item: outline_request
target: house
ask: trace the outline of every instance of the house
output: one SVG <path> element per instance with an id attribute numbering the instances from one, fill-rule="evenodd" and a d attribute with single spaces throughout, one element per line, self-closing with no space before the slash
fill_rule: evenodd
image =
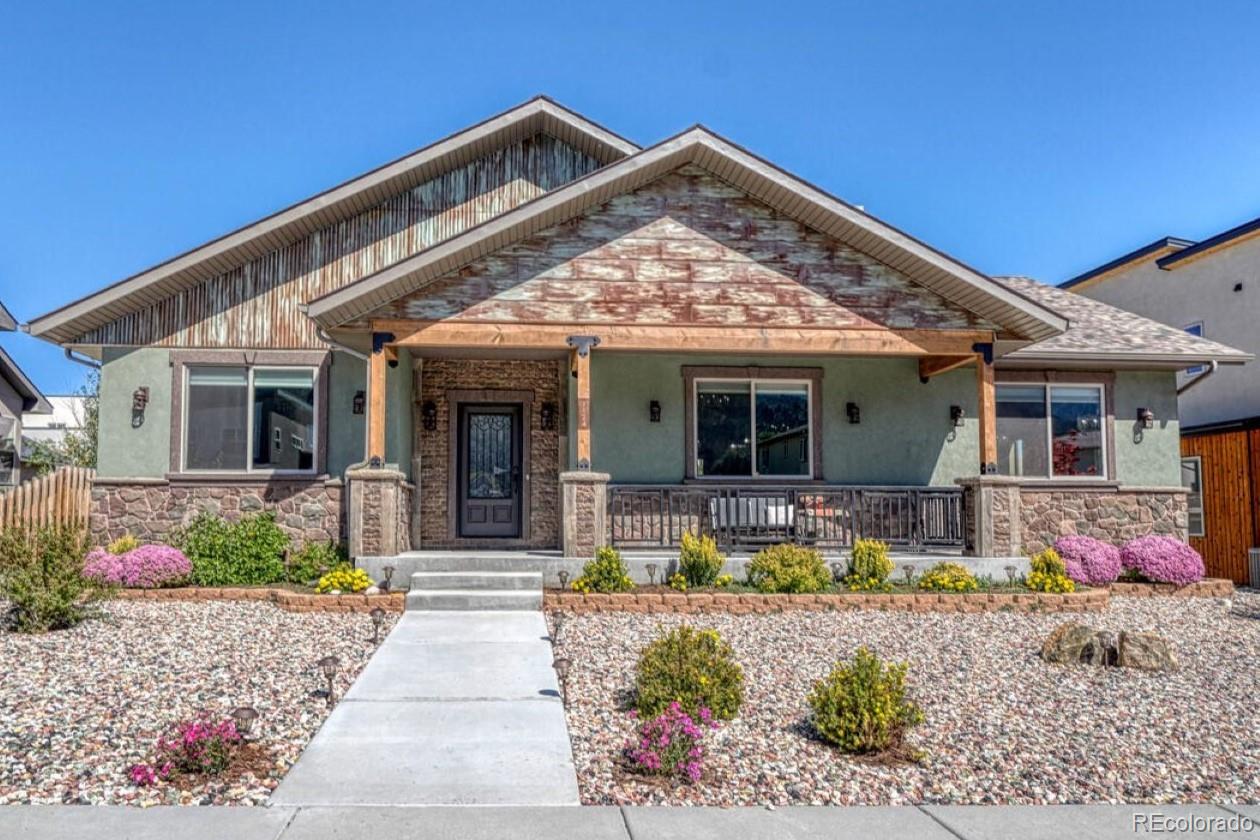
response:
<path id="1" fill-rule="evenodd" d="M 22 417 L 22 448 L 23 458 L 27 457 L 33 446 L 38 443 L 53 445 L 60 445 L 69 433 L 82 433 L 87 415 L 87 397 L 81 394 L 68 394 L 64 395 L 48 394 L 46 398 L 50 411 L 43 413 L 33 411 L 24 413 Z"/>
<path id="2" fill-rule="evenodd" d="M 1182 482 L 1189 490 L 1188 530 L 1191 544 L 1202 553 L 1210 573 L 1248 583 L 1248 549 L 1260 546 L 1260 379 L 1254 366 L 1219 367 L 1206 359 L 1179 374 L 1179 411 L 1182 421 Z M 1172 237 L 1162 238 L 1063 283 L 1061 287 L 1252 353 L 1260 349 L 1254 323 L 1259 304 L 1246 303 L 1260 294 L 1260 222 L 1260 217 L 1201 241 Z"/>
<path id="3" fill-rule="evenodd" d="M 53 410 L 47 400 L 6 351 L 0 346 L 0 494 L 21 483 L 21 469 L 20 462 L 24 414 L 48 414 Z M 0 332 L 14 332 L 17 328 L 17 322 L 7 309 L 0 302 Z"/>
<path id="4" fill-rule="evenodd" d="M 1186 496 L 1179 482 L 1177 372 L 1191 364 L 1241 365 L 1249 355 L 1028 279 L 989 277 L 700 126 L 643 148 L 546 98 L 538 98 L 31 321 L 29 333 L 101 362 L 100 451 L 92 526 L 102 539 L 127 531 L 156 539 L 203 508 L 227 514 L 270 508 L 299 540 L 346 539 L 355 557 L 393 556 L 411 549 L 548 551 L 583 560 L 600 544 L 671 549 L 686 529 L 712 531 L 726 545 L 742 549 L 792 538 L 836 551 L 865 534 L 907 547 L 961 550 L 981 557 L 1010 557 L 1074 529 L 1116 539 L 1154 531 L 1185 536 Z"/>

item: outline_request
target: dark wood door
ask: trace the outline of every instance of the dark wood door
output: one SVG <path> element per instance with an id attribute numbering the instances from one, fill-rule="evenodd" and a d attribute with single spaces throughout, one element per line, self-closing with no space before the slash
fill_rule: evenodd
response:
<path id="1" fill-rule="evenodd" d="M 521 535 L 522 460 L 521 429 L 522 410 L 520 405 L 469 405 L 460 406 L 459 478 L 459 529 L 461 537 L 515 538 Z"/>

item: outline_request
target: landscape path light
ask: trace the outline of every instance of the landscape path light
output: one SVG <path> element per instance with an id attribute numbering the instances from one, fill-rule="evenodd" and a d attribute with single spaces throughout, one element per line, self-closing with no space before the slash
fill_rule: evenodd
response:
<path id="1" fill-rule="evenodd" d="M 322 657 L 317 664 L 327 681 L 327 703 L 330 708 L 334 702 L 334 679 L 340 664 L 339 658 L 334 655 Z"/>

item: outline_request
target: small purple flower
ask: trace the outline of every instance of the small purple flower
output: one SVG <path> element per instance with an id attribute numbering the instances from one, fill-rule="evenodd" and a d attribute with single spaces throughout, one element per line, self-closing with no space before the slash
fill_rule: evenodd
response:
<path id="1" fill-rule="evenodd" d="M 1120 552 L 1120 558 L 1124 568 L 1135 571 L 1151 581 L 1170 583 L 1181 586 L 1196 582 L 1204 577 L 1205 567 L 1201 555 L 1190 546 L 1172 537 L 1151 535 L 1132 540 L 1124 545 Z"/>
<path id="2" fill-rule="evenodd" d="M 1093 586 L 1102 586 L 1112 583 L 1119 577 L 1122 567 L 1120 550 L 1114 546 L 1088 536 L 1075 535 L 1060 537 L 1053 546 L 1064 562 L 1067 575 L 1075 582 Z"/>

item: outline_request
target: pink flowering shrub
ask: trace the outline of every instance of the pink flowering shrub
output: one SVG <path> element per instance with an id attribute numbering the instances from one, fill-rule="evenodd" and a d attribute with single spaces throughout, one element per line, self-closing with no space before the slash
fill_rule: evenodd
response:
<path id="1" fill-rule="evenodd" d="M 172 585 L 183 581 L 191 572 L 191 564 L 182 552 L 172 547 L 161 545 L 143 545 L 119 555 L 112 554 L 104 549 L 96 549 L 89 553 L 84 564 L 84 576 L 107 584 L 131 588 L 155 588 Z"/>
<path id="2" fill-rule="evenodd" d="M 207 714 L 203 713 L 193 719 L 180 722 L 169 732 L 158 739 L 155 759 L 150 763 L 133 765 L 128 771 L 129 779 L 138 786 L 147 786 L 168 778 L 174 773 L 215 775 L 226 769 L 243 740 L 232 720 L 212 721 Z"/>
<path id="3" fill-rule="evenodd" d="M 1067 576 L 1076 582 L 1092 586 L 1102 586 L 1115 582 L 1122 571 L 1120 550 L 1114 546 L 1091 537 L 1080 535 L 1060 537 L 1054 544 L 1054 548 L 1065 564 Z"/>
<path id="4" fill-rule="evenodd" d="M 1175 584 L 1181 586 L 1196 582 L 1204 577 L 1205 567 L 1201 555 L 1190 546 L 1172 537 L 1151 535 L 1132 540 L 1124 545 L 1120 552 L 1121 565 L 1126 569 L 1134 572 L 1151 581 Z"/>
<path id="5" fill-rule="evenodd" d="M 708 708 L 700 707 L 697 721 L 681 709 L 679 702 L 673 702 L 659 716 L 639 724 L 636 740 L 626 746 L 625 755 L 635 769 L 648 774 L 670 775 L 677 774 L 694 783 L 701 778 L 704 753 L 702 743 L 706 730 L 719 727 Z M 631 716 L 637 718 L 637 712 L 631 712 Z"/>

